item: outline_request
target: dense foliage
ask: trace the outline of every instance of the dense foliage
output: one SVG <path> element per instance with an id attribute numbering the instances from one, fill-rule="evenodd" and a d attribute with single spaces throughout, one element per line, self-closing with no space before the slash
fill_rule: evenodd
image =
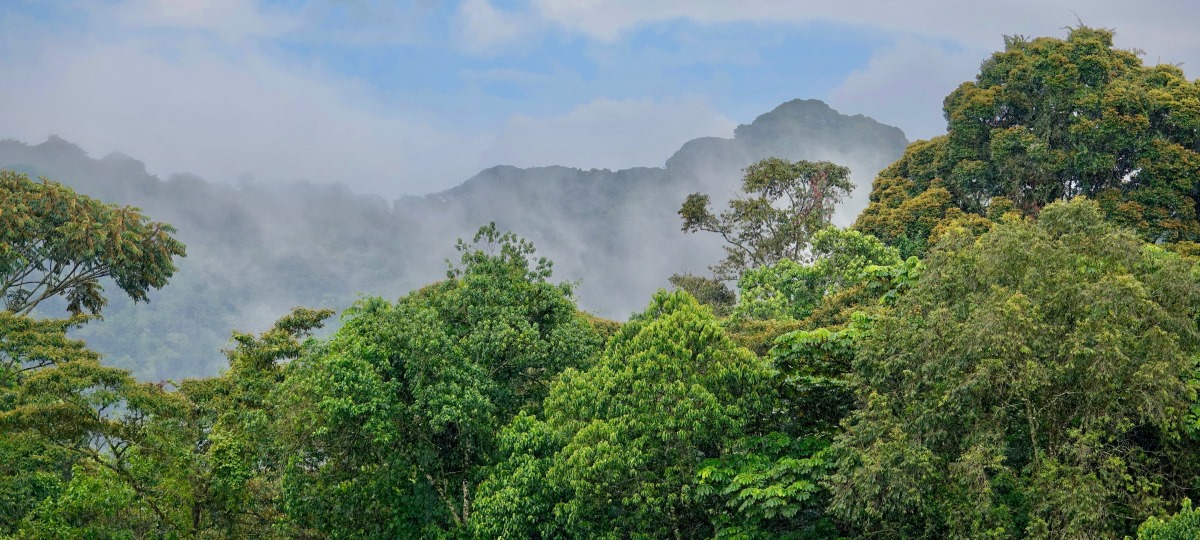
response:
<path id="1" fill-rule="evenodd" d="M 772 159 L 750 167 L 730 212 L 713 216 L 699 194 L 684 203 L 685 229 L 713 230 L 732 242 L 717 277 L 738 281 L 737 295 L 719 279 L 681 274 L 627 322 L 607 321 L 576 308 L 573 284 L 551 282 L 551 264 L 526 241 L 491 224 L 463 242 L 444 279 L 391 300 L 368 295 L 341 313 L 341 326 L 325 337 L 313 337 L 334 311 L 295 307 L 261 335 L 234 332 L 221 376 L 146 384 L 67 334 L 89 322 L 106 301 L 96 279 L 107 274 L 135 301 L 167 282 L 183 249 L 169 226 L 19 174 L 0 175 L 4 309 L 0 311 L 0 539 L 266 538 L 636 538 L 815 539 L 876 538 L 1195 539 L 1200 528 L 1200 417 L 1200 261 L 1192 244 L 1196 175 L 1188 170 L 1188 84 L 1174 68 L 1143 68 L 1134 55 L 1111 49 L 1111 32 L 1078 27 L 1064 40 L 1014 40 L 946 101 L 951 134 L 917 144 L 876 181 L 873 202 L 853 231 L 827 227 L 832 203 L 848 186 L 843 167 Z M 32 308 L 58 296 L 72 314 L 66 319 L 40 318 Z"/>
<path id="2" fill-rule="evenodd" d="M 1200 236 L 1197 210 L 1200 200 L 1200 85 L 1186 79 L 1178 67 L 1167 65 L 1145 66 L 1134 52 L 1113 48 L 1113 31 L 1081 27 L 1070 30 L 1066 39 L 1009 37 L 1005 49 L 985 61 L 975 82 L 964 83 L 944 100 L 948 134 L 912 144 L 901 159 L 880 173 L 872 188 L 870 205 L 859 218 L 856 227 L 914 254 L 924 250 L 939 221 L 968 214 L 985 215 L 1012 207 L 1027 215 L 1035 215 L 1050 202 L 1082 195 L 1098 200 L 1107 218 L 1135 230 L 1146 240 L 1164 242 L 1196 241 Z"/>
<path id="3" fill-rule="evenodd" d="M 475 245 L 460 243 L 461 265 L 451 270 L 448 279 L 410 294 L 393 304 L 378 298 L 366 298 L 344 314 L 345 322 L 333 337 L 292 366 L 280 397 L 290 410 L 283 435 L 289 451 L 282 485 L 287 499 L 285 510 L 298 524 L 333 537 L 362 538 L 437 536 L 466 528 L 475 521 L 476 491 L 487 467 L 494 465 L 498 450 L 497 433 L 517 415 L 539 412 L 551 379 L 565 368 L 587 366 L 602 340 L 593 325 L 575 310 L 569 286 L 549 284 L 550 264 L 543 258 L 534 260 L 532 245 L 489 226 L 480 230 Z"/>
<path id="4" fill-rule="evenodd" d="M 893 309 L 874 318 L 854 360 L 859 408 L 838 438 L 839 471 L 831 480 L 834 513 L 869 532 L 940 538 L 1059 538 L 1063 537 L 1118 538 L 1135 531 L 1137 524 L 1200 487 L 1200 442 L 1185 434 L 1185 414 L 1195 399 L 1196 358 L 1200 355 L 1200 335 L 1196 330 L 1200 290 L 1192 265 L 1103 221 L 1098 204 L 1081 199 L 1047 206 L 1036 223 L 1013 217 L 977 238 L 962 230 L 948 235 L 930 253 L 923 275 Z"/>

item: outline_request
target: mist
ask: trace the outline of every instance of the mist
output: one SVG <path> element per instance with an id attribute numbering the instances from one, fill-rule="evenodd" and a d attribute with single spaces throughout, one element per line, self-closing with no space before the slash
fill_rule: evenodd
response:
<path id="1" fill-rule="evenodd" d="M 138 159 L 117 152 L 96 160 L 74 143 L 55 137 L 36 145 L 10 140 L 0 142 L 0 166 L 55 180 L 106 202 L 140 207 L 152 219 L 173 224 L 189 252 L 168 286 L 150 295 L 150 304 L 134 306 L 110 285 L 105 317 L 75 332 L 106 357 L 106 363 L 129 369 L 146 381 L 215 375 L 225 362 L 221 352 L 233 331 L 260 332 L 295 305 L 343 309 L 362 296 L 399 297 L 416 288 L 444 278 L 448 260 L 456 261 L 455 240 L 470 239 L 479 227 L 490 222 L 532 241 L 554 264 L 554 281 L 575 282 L 580 309 L 624 321 L 675 273 L 705 274 L 723 255 L 716 235 L 682 233 L 676 212 L 688 192 L 708 192 L 718 208 L 739 191 L 742 168 L 765 157 L 832 161 L 850 167 L 857 189 L 836 211 L 835 224 L 847 226 L 865 205 L 873 175 L 898 157 L 907 143 L 902 131 L 862 116 L 845 116 L 816 100 L 794 100 L 735 128 L 733 136 L 693 139 L 662 160 L 663 166 L 612 170 L 498 165 L 485 169 L 450 190 L 393 200 L 353 191 L 343 184 L 241 182 L 235 185 L 209 181 L 192 174 L 173 174 L 164 179 L 150 174 Z"/>

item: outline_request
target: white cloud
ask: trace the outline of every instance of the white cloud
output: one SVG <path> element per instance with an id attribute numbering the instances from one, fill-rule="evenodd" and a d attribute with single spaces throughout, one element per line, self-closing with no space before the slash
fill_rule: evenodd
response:
<path id="1" fill-rule="evenodd" d="M 942 113 L 942 99 L 964 81 L 972 80 L 978 72 L 981 55 L 978 51 L 949 52 L 939 46 L 908 37 L 875 52 L 864 68 L 853 71 L 842 84 L 830 92 L 827 98 L 830 105 L 840 110 L 869 116 L 884 123 L 901 127 L 909 139 L 928 138 L 945 132 L 945 123 Z"/>
<path id="2" fill-rule="evenodd" d="M 198 30 L 209 32 L 227 39 L 237 39 L 280 35 L 299 26 L 299 18 L 281 11 L 266 11 L 255 2 L 240 0 L 127 0 L 113 7 L 95 6 L 97 14 L 111 19 L 121 24 L 133 27 L 155 27 Z"/>
<path id="3" fill-rule="evenodd" d="M 459 45 L 467 52 L 486 56 L 496 54 L 499 48 L 517 41 L 531 33 L 533 20 L 526 15 L 513 12 L 508 12 L 498 9 L 487 0 L 465 0 L 459 7 L 457 14 L 458 27 L 456 31 Z"/>
<path id="4" fill-rule="evenodd" d="M 488 128 L 422 110 L 418 97 L 406 96 L 412 104 L 397 108 L 371 83 L 305 65 L 282 61 L 273 38 L 354 45 L 419 41 L 421 32 L 444 32 L 429 19 L 446 15 L 430 0 L 406 4 L 366 0 L 304 0 L 296 11 L 248 0 L 75 0 L 83 14 L 62 27 L 0 14 L 0 66 L 10 84 L 0 86 L 1 136 L 37 142 L 55 133 L 98 155 L 118 150 L 143 160 L 157 174 L 190 171 L 215 180 L 233 179 L 246 172 L 262 180 L 344 181 L 359 191 L 376 191 L 388 196 L 444 189 L 495 163 L 612 168 L 659 165 L 686 140 L 705 135 L 728 135 L 734 125 L 701 97 L 616 100 L 595 97 L 603 93 L 570 66 L 541 74 L 503 63 L 477 65 L 461 73 L 464 82 L 494 81 L 526 88 L 569 88 L 580 105 L 558 116 L 514 116 L 500 128 Z M 536 32 L 567 30 L 600 40 L 616 40 L 630 29 L 650 22 L 686 18 L 705 24 L 746 21 L 804 24 L 832 20 L 897 37 L 826 97 L 848 114 L 864 113 L 904 128 L 911 139 L 941 132 L 940 100 L 957 84 L 974 76 L 980 59 L 1001 45 L 1001 34 L 1063 35 L 1062 26 L 1076 22 L 1066 5 L 1025 0 L 992 5 L 948 1 L 800 4 L 781 0 L 730 2 L 714 0 L 534 0 L 524 8 L 500 8 L 488 0 L 464 0 L 451 11 L 450 38 L 466 52 L 488 57 L 529 41 Z M 1185 2 L 1155 8 L 1170 16 L 1148 16 L 1143 5 L 1105 0 L 1078 9 L 1086 24 L 1118 27 L 1118 44 L 1146 48 L 1148 61 L 1185 62 L 1185 70 L 1200 64 L 1200 36 L 1189 28 L 1199 8 Z M 752 48 L 719 47 L 720 58 L 691 58 L 699 48 L 685 45 L 678 50 L 636 49 L 648 65 L 733 64 L 752 67 L 761 62 Z M 687 91 L 667 87 L 656 95 Z M 696 39 L 710 38 L 701 28 Z M 403 73 L 417 81 L 421 73 Z"/>
<path id="5" fill-rule="evenodd" d="M 156 47 L 132 41 L 118 44 L 87 40 L 42 46 L 36 56 L 5 62 L 6 76 L 22 83 L 0 86 L 0 117 L 5 118 L 5 136 L 36 142 L 55 133 L 98 155 L 117 150 L 144 160 L 151 171 L 161 174 L 189 171 L 214 180 L 231 180 L 246 172 L 261 180 L 343 181 L 357 188 L 391 196 L 449 187 L 477 172 L 471 160 L 462 160 L 462 154 L 478 155 L 479 139 L 440 129 L 436 118 L 423 118 L 419 111 L 391 109 L 370 98 L 370 89 L 357 82 L 320 72 L 283 67 L 251 49 L 242 49 L 243 56 L 235 60 L 190 42 L 178 43 L 170 55 L 158 55 Z"/>
<path id="6" fill-rule="evenodd" d="M 1064 0 L 1029 0 L 974 2 L 954 0 L 927 0 L 915 2 L 880 0 L 861 2 L 797 2 L 790 0 L 747 0 L 736 2 L 721 0 L 533 0 L 536 12 L 551 23 L 602 41 L 613 41 L 623 33 L 640 25 L 676 19 L 689 19 L 706 25 L 740 21 L 789 24 L 822 21 L 872 27 L 891 32 L 951 40 L 968 48 L 991 51 L 1002 47 L 1002 35 L 1020 34 L 1034 36 L 1064 34 L 1063 27 L 1076 24 L 1076 13 L 1087 26 L 1117 28 L 1117 46 L 1145 49 L 1151 62 L 1185 63 L 1185 70 L 1200 67 L 1200 35 L 1194 31 L 1194 21 L 1200 18 L 1200 5 L 1191 0 L 1170 0 L 1149 4 L 1122 0 L 1097 0 L 1082 5 Z"/>
<path id="7" fill-rule="evenodd" d="M 724 117 L 705 101 L 698 98 L 662 101 L 648 99 L 618 100 L 600 98 L 579 106 L 560 116 L 537 118 L 520 115 L 514 116 L 483 155 L 483 162 L 525 166 L 563 165 L 586 169 L 601 168 L 617 169 L 640 166 L 661 166 L 685 141 L 702 136 L 731 136 L 736 123 Z"/>

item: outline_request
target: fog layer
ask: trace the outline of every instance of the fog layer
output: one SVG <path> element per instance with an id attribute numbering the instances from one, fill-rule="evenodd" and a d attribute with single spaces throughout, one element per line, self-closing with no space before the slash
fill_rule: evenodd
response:
<path id="1" fill-rule="evenodd" d="M 707 192 L 721 205 L 738 191 L 742 167 L 766 157 L 833 161 L 850 167 L 857 190 L 835 215 L 835 224 L 848 225 L 865 205 L 873 175 L 899 156 L 908 142 L 901 131 L 863 116 L 845 116 L 817 100 L 794 100 L 736 129 L 733 139 L 710 137 L 688 141 L 660 167 L 617 170 L 495 166 L 448 191 L 390 202 L 378 196 L 355 194 L 341 184 L 224 185 L 183 173 L 164 180 L 148 174 L 140 161 L 118 153 L 94 160 L 83 149 L 56 137 L 36 146 L 14 141 L 0 141 L 0 167 L 41 175 L 108 202 L 139 206 L 153 219 L 174 224 L 189 250 L 171 284 L 151 295 L 151 304 L 133 307 L 109 286 L 111 303 L 103 319 L 76 332 L 115 365 L 132 369 L 141 379 L 154 380 L 213 375 L 225 363 L 220 353 L 232 329 L 260 332 L 292 306 L 345 308 L 360 294 L 397 298 L 414 288 L 443 278 L 457 238 L 470 238 L 480 225 L 491 222 L 531 240 L 555 265 L 555 279 L 578 282 L 577 296 L 582 309 L 621 321 L 645 303 L 655 289 L 668 286 L 666 277 L 679 272 L 703 273 L 723 255 L 717 237 L 683 234 L 676 211 L 688 192 Z"/>

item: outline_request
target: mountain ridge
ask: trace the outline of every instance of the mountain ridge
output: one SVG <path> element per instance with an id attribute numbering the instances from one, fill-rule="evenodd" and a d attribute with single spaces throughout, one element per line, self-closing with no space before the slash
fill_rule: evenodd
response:
<path id="1" fill-rule="evenodd" d="M 129 368 L 146 380 L 209 375 L 224 363 L 218 352 L 232 330 L 259 331 L 292 306 L 346 308 L 360 293 L 394 298 L 444 276 L 456 238 L 470 238 L 480 226 L 492 222 L 532 241 L 540 253 L 555 262 L 555 279 L 578 282 L 577 293 L 581 308 L 620 320 L 640 307 L 655 289 L 668 286 L 666 278 L 676 272 L 703 273 L 723 255 L 718 238 L 682 234 L 676 210 L 689 192 L 713 193 L 715 205 L 737 191 L 743 167 L 765 157 L 835 161 L 850 166 L 859 189 L 835 216 L 841 225 L 849 224 L 863 205 L 874 174 L 899 156 L 908 142 L 901 131 L 861 115 L 846 116 L 817 100 L 791 100 L 736 128 L 733 137 L 701 137 L 684 143 L 658 167 L 586 170 L 556 165 L 525 168 L 503 165 L 489 166 L 457 186 L 441 191 L 389 201 L 377 195 L 356 192 L 342 183 L 297 182 L 278 184 L 212 182 L 188 173 L 170 175 L 164 180 L 147 172 L 144 163 L 119 152 L 93 159 L 79 146 L 54 135 L 37 146 L 10 140 L 0 141 L 0 167 L 48 177 L 109 203 L 136 205 L 154 219 L 174 224 L 190 252 L 169 286 L 152 294 L 150 305 L 131 307 L 125 299 L 114 298 L 104 320 L 76 332 L 115 364 Z M 180 350 L 197 351 L 193 357 L 180 354 Z"/>

